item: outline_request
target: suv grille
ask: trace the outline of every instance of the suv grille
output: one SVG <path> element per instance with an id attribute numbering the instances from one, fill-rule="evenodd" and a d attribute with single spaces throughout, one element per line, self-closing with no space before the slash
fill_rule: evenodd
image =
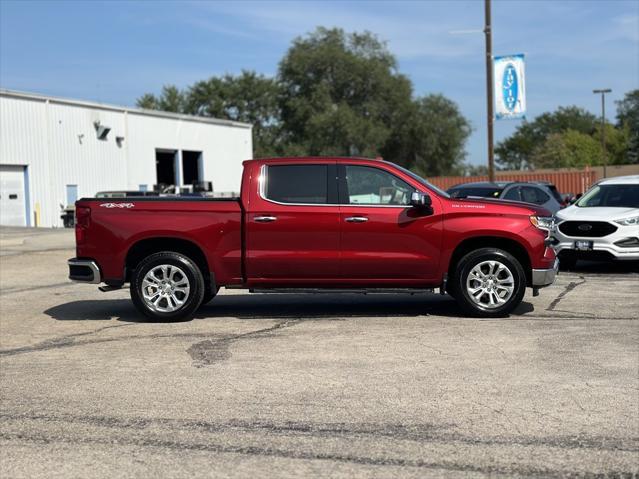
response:
<path id="1" fill-rule="evenodd" d="M 565 221 L 558 226 L 559 230 L 564 234 L 568 236 L 579 237 L 604 237 L 616 231 L 617 227 L 608 222 L 596 221 Z"/>

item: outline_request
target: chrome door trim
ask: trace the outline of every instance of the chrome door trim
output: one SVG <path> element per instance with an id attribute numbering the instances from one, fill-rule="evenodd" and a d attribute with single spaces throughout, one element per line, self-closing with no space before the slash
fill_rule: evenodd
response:
<path id="1" fill-rule="evenodd" d="M 271 203 L 284 206 L 307 206 L 324 207 L 329 206 L 336 207 L 334 206 L 343 207 L 353 207 L 384 208 L 399 208 L 404 209 L 411 208 L 411 205 L 383 205 L 351 204 L 329 203 L 285 203 L 270 199 L 266 197 L 265 189 L 267 177 L 268 164 L 262 164 L 260 171 L 258 194 L 261 200 Z M 290 165 L 295 165 L 300 163 L 290 163 Z M 325 163 L 315 163 L 317 166 Z M 285 162 L 283 165 L 287 165 Z"/>

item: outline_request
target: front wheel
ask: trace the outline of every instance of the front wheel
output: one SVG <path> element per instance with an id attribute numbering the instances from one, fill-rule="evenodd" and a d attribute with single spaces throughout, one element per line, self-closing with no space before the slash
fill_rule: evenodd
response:
<path id="1" fill-rule="evenodd" d="M 454 290 L 458 293 L 454 296 L 464 311 L 474 316 L 487 317 L 500 317 L 508 314 L 521 303 L 525 292 L 526 280 L 523 268 L 518 260 L 508 252 L 495 248 L 483 248 L 466 254 L 458 263 L 454 277 Z"/>
<path id="2" fill-rule="evenodd" d="M 190 319 L 201 303 L 204 295 L 204 282 L 202 274 L 197 265 L 188 257 L 176 252 L 159 252 L 146 257 L 137 267 L 132 275 L 130 290 L 132 300 L 137 309 L 146 316 L 157 321 L 171 321 Z"/>

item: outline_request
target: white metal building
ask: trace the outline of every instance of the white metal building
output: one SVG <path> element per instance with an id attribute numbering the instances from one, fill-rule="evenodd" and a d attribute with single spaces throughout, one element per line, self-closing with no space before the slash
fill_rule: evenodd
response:
<path id="1" fill-rule="evenodd" d="M 72 204 L 79 198 L 93 196 L 100 191 L 125 190 L 151 190 L 155 184 L 187 185 L 197 181 L 211 181 L 215 192 L 239 192 L 243 161 L 252 157 L 252 125 L 222 120 L 100 104 L 5 90 L 0 90 L 0 225 L 62 226 L 61 207 Z"/>

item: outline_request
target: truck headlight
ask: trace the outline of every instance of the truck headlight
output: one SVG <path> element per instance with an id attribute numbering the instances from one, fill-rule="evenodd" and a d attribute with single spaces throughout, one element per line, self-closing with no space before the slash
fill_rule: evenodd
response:
<path id="1" fill-rule="evenodd" d="M 618 220 L 613 220 L 616 221 L 614 222 L 623 226 L 628 226 L 639 225 L 639 216 L 633 216 L 635 217 L 631 217 Z"/>
<path id="2" fill-rule="evenodd" d="M 530 222 L 536 227 L 543 230 L 552 231 L 555 225 L 555 221 L 554 217 L 546 217 L 536 216 L 532 215 L 534 216 L 530 216 Z"/>

